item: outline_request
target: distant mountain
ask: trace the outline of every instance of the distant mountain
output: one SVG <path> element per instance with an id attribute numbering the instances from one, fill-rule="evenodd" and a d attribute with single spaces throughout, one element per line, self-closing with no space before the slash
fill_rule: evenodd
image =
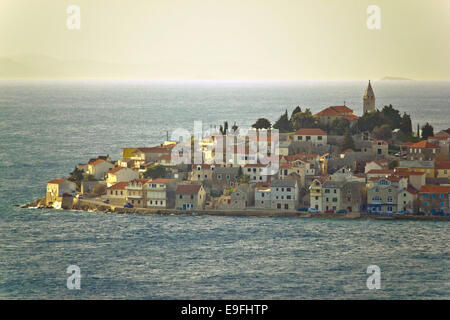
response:
<path id="1" fill-rule="evenodd" d="M 401 77 L 400 77 L 387 76 L 381 79 L 382 80 L 414 80 L 412 79 Z"/>
<path id="2" fill-rule="evenodd" d="M 163 71 L 156 68 L 149 68 L 149 66 L 114 63 L 108 63 L 91 60 L 62 60 L 43 55 L 18 55 L 16 56 L 0 58 L 0 79 L 51 79 L 100 78 L 137 78 L 146 77 L 150 74 L 161 75 Z"/>

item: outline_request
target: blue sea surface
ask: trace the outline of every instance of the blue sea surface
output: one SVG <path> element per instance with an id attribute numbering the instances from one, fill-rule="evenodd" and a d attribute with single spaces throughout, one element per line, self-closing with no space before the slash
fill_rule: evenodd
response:
<path id="1" fill-rule="evenodd" d="M 202 120 L 205 127 L 227 121 L 248 128 L 259 116 L 275 121 L 284 110 L 292 111 L 295 106 L 310 107 L 314 113 L 327 106 L 345 104 L 360 114 L 366 82 L 211 82 L 197 81 L 193 82 L 31 81 L 1 81 L 0 86 L 0 299 L 103 299 L 107 298 L 152 299 L 450 299 L 449 223 L 444 221 L 395 221 L 277 218 L 120 215 L 88 212 L 22 209 L 13 206 L 31 201 L 44 194 L 46 180 L 66 175 L 79 163 L 101 154 L 109 154 L 117 160 L 122 147 L 151 146 L 165 140 L 166 131 L 182 128 L 192 131 L 195 120 Z M 450 127 L 450 82 L 382 81 L 373 84 L 378 106 L 389 104 L 412 115 L 413 124 L 429 122 L 438 130 Z M 69 290 L 66 286 L 68 265 L 78 265 L 81 270 L 81 290 Z M 381 270 L 381 290 L 369 290 L 366 285 L 368 265 L 378 265 Z"/>

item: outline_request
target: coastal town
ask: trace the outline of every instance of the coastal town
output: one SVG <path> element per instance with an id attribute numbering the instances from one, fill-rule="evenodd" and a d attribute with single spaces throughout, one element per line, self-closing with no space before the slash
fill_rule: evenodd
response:
<path id="1" fill-rule="evenodd" d="M 289 118 L 288 110 L 273 124 L 266 118 L 259 118 L 251 128 L 258 143 L 263 141 L 268 149 L 276 146 L 276 170 L 269 170 L 270 164 L 259 160 L 249 140 L 223 144 L 227 132 L 238 132 L 236 122 L 230 129 L 227 122 L 217 127 L 217 135 L 209 134 L 191 142 L 201 154 L 201 162 L 180 163 L 174 159 L 175 150 L 182 142 L 168 139 L 159 145 L 150 147 L 138 146 L 124 147 L 118 159 L 114 161 L 109 155 L 97 157 L 77 165 L 68 177 L 58 177 L 47 182 L 45 197 L 29 205 L 44 208 L 54 208 L 125 212 L 158 213 L 203 213 L 225 212 L 232 214 L 273 215 L 295 215 L 324 216 L 329 215 L 352 216 L 370 215 L 379 216 L 450 216 L 450 128 L 436 132 L 428 123 L 413 130 L 410 117 L 405 112 L 402 116 L 392 105 L 377 109 L 374 91 L 370 80 L 362 98 L 363 114 L 359 116 L 346 104 L 327 107 L 313 115 L 309 109 L 295 108 Z M 219 148 L 227 150 L 227 156 L 216 161 Z M 278 134 L 271 134 L 276 129 Z"/>

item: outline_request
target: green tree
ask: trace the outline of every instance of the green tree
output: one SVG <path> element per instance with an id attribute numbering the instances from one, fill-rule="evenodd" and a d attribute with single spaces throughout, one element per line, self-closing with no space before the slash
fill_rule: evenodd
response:
<path id="1" fill-rule="evenodd" d="M 297 113 L 302 113 L 302 111 L 300 107 L 301 106 L 297 106 L 293 111 L 291 115 L 291 119 L 290 117 L 291 120 L 293 116 Z"/>
<path id="2" fill-rule="evenodd" d="M 376 139 L 384 140 L 388 140 L 392 138 L 392 130 L 389 124 L 383 124 L 383 125 L 375 127 L 373 131 L 373 133 Z"/>
<path id="3" fill-rule="evenodd" d="M 431 125 L 427 122 L 423 127 L 422 125 L 421 131 L 421 135 L 422 139 L 428 139 L 428 137 L 430 137 L 434 136 L 434 129 L 432 125 Z"/>
<path id="4" fill-rule="evenodd" d="M 265 118 L 259 118 L 252 126 L 253 128 L 260 129 L 269 129 L 271 126 L 271 122 Z"/>
<path id="5" fill-rule="evenodd" d="M 250 181 L 250 176 L 245 174 L 243 174 L 239 179 L 238 177 L 238 182 L 241 184 L 249 183 Z"/>
<path id="6" fill-rule="evenodd" d="M 341 147 L 341 151 L 344 151 L 348 149 L 355 149 L 354 141 L 351 134 L 349 129 L 348 128 L 345 132 L 344 138 Z"/>
<path id="7" fill-rule="evenodd" d="M 344 135 L 346 132 L 350 127 L 350 123 L 347 119 L 343 118 L 335 118 L 328 127 L 327 129 L 329 129 L 326 131 L 336 135 Z"/>
<path id="8" fill-rule="evenodd" d="M 81 181 L 83 180 L 84 175 L 84 171 L 75 167 L 73 171 L 70 174 L 69 180 L 75 182 L 78 190 L 80 190 L 81 185 Z"/>
<path id="9" fill-rule="evenodd" d="M 288 114 L 286 109 L 286 112 L 282 115 L 280 117 L 275 123 L 273 126 L 273 128 L 277 129 L 282 133 L 291 132 L 292 130 L 291 124 L 288 118 Z"/>
<path id="10" fill-rule="evenodd" d="M 154 179 L 159 178 L 163 178 L 167 176 L 167 171 L 165 167 L 161 165 L 157 164 L 154 164 L 147 168 L 147 169 L 143 174 L 145 178 L 149 178 Z"/>
<path id="11" fill-rule="evenodd" d="M 381 114 L 385 124 L 389 124 L 392 129 L 400 128 L 401 124 L 402 118 L 399 111 L 397 110 L 390 104 L 389 106 L 384 106 L 383 110 L 382 108 Z"/>
<path id="12" fill-rule="evenodd" d="M 238 178 L 241 178 L 243 175 L 243 170 L 241 166 L 239 166 L 238 173 Z"/>
<path id="13" fill-rule="evenodd" d="M 412 124 L 410 115 L 404 113 L 401 120 L 400 127 L 401 132 L 408 136 L 412 135 Z"/>
<path id="14" fill-rule="evenodd" d="M 291 123 L 292 129 L 296 131 L 297 130 L 301 128 L 314 128 L 318 127 L 318 124 L 316 119 L 312 114 L 310 110 L 311 109 L 306 109 L 305 112 L 299 112 L 295 113 L 291 119 Z"/>
<path id="15" fill-rule="evenodd" d="M 389 169 L 393 170 L 394 169 L 398 167 L 399 166 L 399 162 L 398 160 L 394 160 L 390 162 L 389 165 Z"/>

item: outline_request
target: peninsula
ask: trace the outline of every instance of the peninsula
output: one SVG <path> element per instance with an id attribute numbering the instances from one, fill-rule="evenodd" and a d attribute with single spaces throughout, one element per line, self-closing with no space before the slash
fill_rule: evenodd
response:
<path id="1" fill-rule="evenodd" d="M 47 182 L 45 197 L 21 207 L 56 208 L 123 213 L 158 214 L 193 214 L 264 216 L 327 217 L 357 218 L 368 217 L 383 219 L 450 219 L 450 128 L 436 133 L 431 125 L 427 123 L 413 131 L 410 115 L 402 114 L 391 105 L 378 109 L 370 80 L 363 96 L 363 114 L 359 116 L 347 105 L 330 106 L 313 115 L 309 108 L 296 107 L 289 116 L 287 109 L 273 124 L 269 119 L 259 118 L 250 129 L 244 130 L 235 123 L 229 128 L 228 121 L 201 135 L 194 134 L 178 140 L 168 138 L 159 145 L 148 147 L 133 146 L 123 148 L 119 158 L 115 161 L 108 155 L 90 159 L 85 163 L 79 163 L 67 177 L 58 177 Z"/>

